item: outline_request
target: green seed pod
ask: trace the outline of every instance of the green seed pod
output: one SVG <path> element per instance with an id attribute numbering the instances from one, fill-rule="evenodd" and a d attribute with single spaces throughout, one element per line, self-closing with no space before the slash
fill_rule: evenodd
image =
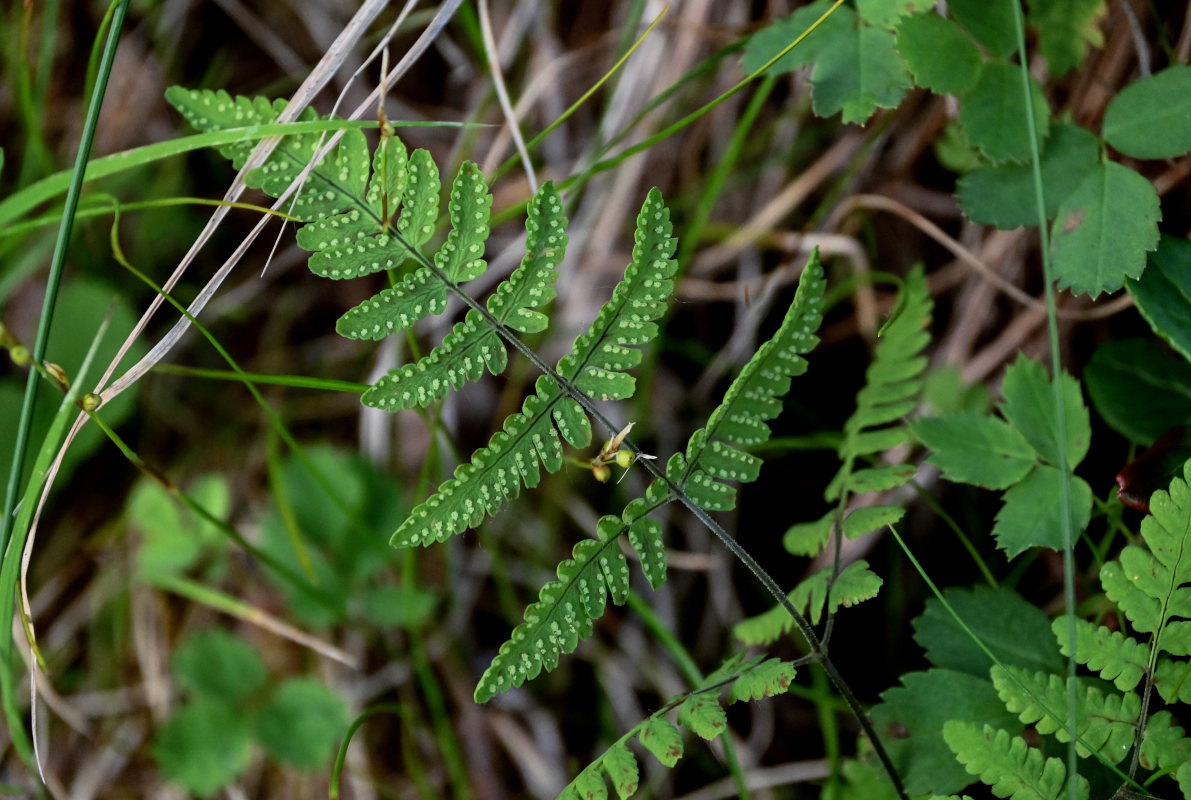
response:
<path id="1" fill-rule="evenodd" d="M 626 450 L 619 450 L 616 454 L 615 459 L 617 464 L 622 468 L 626 469 L 634 463 L 635 459 L 635 455 L 633 452 Z"/>
<path id="2" fill-rule="evenodd" d="M 10 349 L 10 357 L 14 363 L 20 366 L 28 366 L 31 362 L 31 356 L 27 347 L 23 345 L 16 345 Z"/>
<path id="3" fill-rule="evenodd" d="M 598 482 L 605 483 L 609 481 L 611 476 L 611 470 L 606 465 L 600 464 L 592 467 L 593 475 Z"/>
<path id="4" fill-rule="evenodd" d="M 97 410 L 102 404 L 103 400 L 100 395 L 92 392 L 89 392 L 84 395 L 81 400 L 82 408 L 86 411 L 91 412 Z"/>

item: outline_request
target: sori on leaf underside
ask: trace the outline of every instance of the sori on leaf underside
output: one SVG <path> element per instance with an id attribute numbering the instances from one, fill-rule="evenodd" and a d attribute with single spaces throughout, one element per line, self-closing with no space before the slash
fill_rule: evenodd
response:
<path id="1" fill-rule="evenodd" d="M 467 381 L 505 369 L 505 340 L 545 329 L 549 319 L 539 309 L 553 297 L 557 268 L 565 256 L 567 222 L 558 192 L 545 183 L 528 204 L 526 256 L 483 306 L 465 293 L 460 285 L 482 274 L 492 198 L 476 165 L 465 162 L 453 182 L 447 207 L 450 228 L 442 245 L 432 254 L 423 252 L 437 224 L 440 183 L 436 166 L 426 150 L 409 153 L 397 137 L 384 135 L 370 158 L 363 131 L 349 128 L 328 156 L 312 170 L 287 212 L 304 220 L 297 243 L 311 252 L 310 267 L 319 276 L 340 280 L 413 265 L 396 283 L 344 314 L 337 326 L 340 335 L 379 340 L 445 309 L 448 291 L 470 306 L 466 315 L 431 353 L 382 377 L 364 396 L 364 403 L 391 410 L 430 405 Z M 655 588 L 666 579 L 661 525 L 646 515 L 679 497 L 703 510 L 720 511 L 734 508 L 736 490 L 726 482 L 755 481 L 761 461 L 746 449 L 764 442 L 793 376 L 803 373 L 822 318 L 825 282 L 817 252 L 811 255 L 781 326 L 742 369 L 703 428 L 693 433 L 684 452 L 675 453 L 642 499 L 632 500 L 620 515 L 601 518 L 594 538 L 580 542 L 558 569 L 558 580 L 547 584 L 477 686 L 476 697 L 481 701 L 557 665 L 559 654 L 573 651 L 603 611 L 607 597 L 623 604 L 629 591 L 629 567 L 618 542 L 623 533 L 639 557 L 645 577 Z M 550 374 L 541 375 L 520 409 L 429 498 L 413 510 L 391 538 L 394 546 L 426 545 L 478 525 L 524 486 L 537 486 L 543 468 L 550 474 L 563 468 L 563 441 L 578 449 L 590 445 L 591 423 L 576 397 L 605 401 L 631 398 L 636 382 L 627 371 L 641 363 L 641 347 L 655 338 L 673 288 L 676 244 L 668 212 L 657 189 L 650 191 L 636 220 L 632 260 L 610 298 Z M 166 96 L 195 127 L 205 131 L 272 122 L 285 104 L 175 87 Z M 278 197 L 307 166 L 320 145 L 318 135 L 286 136 L 262 166 L 246 174 L 246 184 Z M 245 143 L 220 148 L 239 168 L 253 145 Z"/>

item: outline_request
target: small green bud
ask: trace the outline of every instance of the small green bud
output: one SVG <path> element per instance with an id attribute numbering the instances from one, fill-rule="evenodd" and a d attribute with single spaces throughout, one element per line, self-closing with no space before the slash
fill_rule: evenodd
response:
<path id="1" fill-rule="evenodd" d="M 46 370 L 59 384 L 63 390 L 69 389 L 70 383 L 69 379 L 64 369 L 59 365 L 53 362 L 46 361 L 44 364 Z"/>
<path id="2" fill-rule="evenodd" d="M 96 410 L 102 405 L 103 399 L 99 394 L 91 392 L 84 394 L 81 400 L 82 408 L 86 411 L 91 412 Z"/>
<path id="3" fill-rule="evenodd" d="M 616 463 L 622 468 L 626 469 L 634 463 L 635 459 L 635 454 L 628 450 L 618 450 L 615 456 Z"/>
<path id="4" fill-rule="evenodd" d="M 20 366 L 28 366 L 31 362 L 31 356 L 27 347 L 23 345 L 16 345 L 10 349 L 10 357 L 14 363 Z"/>
<path id="5" fill-rule="evenodd" d="M 609 481 L 611 477 L 611 470 L 605 465 L 599 464 L 592 467 L 593 476 L 598 482 L 605 483 Z"/>

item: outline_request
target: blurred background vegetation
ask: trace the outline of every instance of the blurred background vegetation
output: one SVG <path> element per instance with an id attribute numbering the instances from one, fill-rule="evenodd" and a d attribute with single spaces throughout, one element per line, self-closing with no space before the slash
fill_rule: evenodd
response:
<path id="1" fill-rule="evenodd" d="M 151 374 L 100 412 L 142 459 L 294 573 L 317 578 L 302 592 L 175 501 L 90 425 L 73 445 L 42 520 L 27 582 L 46 669 L 39 722 L 48 791 L 58 797 L 167 797 L 227 790 L 229 797 L 322 797 L 348 721 L 373 708 L 347 753 L 342 792 L 351 798 L 552 797 L 595 755 L 686 683 L 644 614 L 617 608 L 559 669 L 480 708 L 470 700 L 475 680 L 556 565 L 603 514 L 643 489 L 639 473 L 605 486 L 574 465 L 473 532 L 427 551 L 395 552 L 386 543 L 403 514 L 515 409 L 536 376 L 526 363 L 460 391 L 431 414 L 365 412 L 354 392 L 328 382 L 361 383 L 442 337 L 451 315 L 401 345 L 349 342 L 333 333 L 337 316 L 384 285 L 381 278 L 331 285 L 310 276 L 290 229 L 273 223 L 200 318 L 246 372 L 318 378 L 317 388 L 260 384 L 263 395 L 332 486 L 316 485 L 218 354 L 192 331 Z M 1018 351 L 1045 353 L 1045 313 L 1010 298 L 940 243 L 925 220 L 1033 297 L 1042 295 L 1035 231 L 998 231 L 965 221 L 953 196 L 966 151 L 954 128 L 954 101 L 918 90 L 862 127 L 814 117 L 803 71 L 762 79 L 631 158 L 617 155 L 716 98 L 739 81 L 745 39 L 796 4 L 677 2 L 628 61 L 535 151 L 540 178 L 579 177 L 566 196 L 573 225 L 550 337 L 532 342 L 550 360 L 588 323 L 628 263 L 634 214 L 651 185 L 661 187 L 676 221 L 681 277 L 660 345 L 645 358 L 635 400 L 611 411 L 649 453 L 670 454 L 708 415 L 731 376 L 780 321 L 809 248 L 820 246 L 837 293 L 809 371 L 788 398 L 760 481 L 745 488 L 730 530 L 786 586 L 813 567 L 781 549 L 786 527 L 823 514 L 822 481 L 836 469 L 834 448 L 895 293 L 857 279 L 874 270 L 898 274 L 924 262 L 936 302 L 930 395 L 938 405 L 987 407 L 987 390 Z M 353 2 L 133 2 L 109 85 L 93 154 L 95 158 L 190 132 L 162 97 L 170 84 L 284 98 L 299 85 L 357 8 Z M 0 95 L 1 199 L 73 163 L 104 4 L 52 0 L 4 7 Z M 492 3 L 496 55 L 528 138 L 546 127 L 611 69 L 662 7 L 637 0 L 563 3 Z M 427 147 L 448 176 L 467 158 L 489 174 L 514 151 L 497 99 L 476 6 L 467 2 L 387 97 L 390 119 L 486 123 L 486 127 L 399 129 L 408 147 Z M 738 756 L 758 798 L 816 796 L 837 749 L 854 750 L 853 724 L 812 668 L 791 696 L 730 711 Z M 706 673 L 732 651 L 731 625 L 770 605 L 760 588 L 683 513 L 666 520 L 672 580 L 648 601 Z M 111 316 L 96 362 L 103 367 L 154 294 L 112 257 L 110 212 L 78 221 L 48 356 L 73 376 L 105 315 Z M 922 609 L 924 589 L 896 550 L 879 536 L 856 544 L 886 581 L 881 600 L 842 615 L 831 652 L 867 703 L 922 661 L 908 624 Z M 1113 3 L 1099 24 L 1106 42 L 1064 79 L 1046 84 L 1053 112 L 1090 125 L 1133 70 L 1131 16 L 1151 46 L 1186 61 L 1187 20 L 1181 4 Z M 214 151 L 168 158 L 89 186 L 83 206 L 223 195 L 234 173 Z M 0 318 L 19 342 L 33 342 L 56 225 L 51 222 L 0 237 Z M 212 209 L 187 203 L 125 211 L 117 232 L 127 260 L 160 284 L 187 250 Z M 1059 556 L 1035 553 L 1008 564 L 987 536 L 995 499 L 955 486 L 943 501 L 989 563 L 1043 608 L 1061 599 Z M 700 798 L 734 796 L 719 746 L 692 746 L 673 774 L 647 763 L 642 796 Z M 1066 367 L 1077 375 L 1098 343 L 1147 330 L 1137 313 L 1122 303 L 1062 320 Z M 961 545 L 918 503 L 906 528 L 917 553 L 951 585 L 969 585 L 980 575 Z M 518 260 L 516 208 L 530 193 L 517 166 L 493 185 L 496 219 L 487 257 L 501 276 Z M 385 10 L 315 106 L 353 108 L 376 82 L 377 65 L 346 81 L 400 10 Z M 259 217 L 234 209 L 173 293 L 187 303 Z M 1107 500 L 1130 445 L 1096 421 L 1092 454 L 1080 473 Z M 1146 165 L 1162 193 L 1166 230 L 1187 230 L 1186 160 Z M 0 465 L 7 467 L 27 370 L 0 366 Z M 34 779 L 8 746 L 0 775 L 12 795 L 33 791 Z M 430 21 L 433 9 L 411 13 L 390 46 L 395 61 Z M 125 368 L 178 319 L 168 307 L 153 316 Z M 35 446 L 58 402 L 46 388 Z M 1089 312 L 1089 300 L 1062 297 L 1065 311 Z M 774 653 L 796 658 L 800 644 L 788 639 Z M 873 194 L 895 201 L 897 214 L 864 198 Z"/>

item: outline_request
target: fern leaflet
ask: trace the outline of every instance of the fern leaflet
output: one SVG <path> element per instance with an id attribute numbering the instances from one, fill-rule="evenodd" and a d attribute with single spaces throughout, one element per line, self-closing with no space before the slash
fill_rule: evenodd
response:
<path id="1" fill-rule="evenodd" d="M 638 768 L 636 760 L 628 745 L 634 737 L 666 767 L 673 767 L 684 753 L 680 730 L 666 718 L 674 708 L 678 709 L 677 724 L 708 741 L 715 739 L 726 729 L 726 716 L 718 696 L 725 684 L 730 686 L 729 703 L 786 693 L 796 672 L 791 664 L 775 659 L 755 658 L 743 663 L 743 654 L 738 654 L 728 660 L 696 689 L 673 699 L 623 735 L 598 758 L 586 767 L 559 795 L 559 800 L 586 800 L 608 797 L 605 775 L 610 780 L 617 797 L 624 800 L 636 792 L 638 785 Z"/>
<path id="2" fill-rule="evenodd" d="M 1090 754 L 1085 744 L 1093 748 L 1110 763 L 1119 763 L 1128 752 L 1134 738 L 1141 709 L 1141 698 L 1131 691 L 1121 695 L 1105 694 L 1094 687 L 1080 686 L 1076 728 L 1078 738 L 1077 751 L 1082 758 Z M 1011 666 L 1007 667 L 993 666 L 990 676 L 1002 701 L 1011 712 L 1019 715 L 1022 722 L 1033 724 L 1040 733 L 1053 734 L 1061 742 L 1071 741 L 1065 722 L 1060 721 L 1051 709 L 1063 709 L 1066 702 L 1066 682 L 1058 676 Z"/>
<path id="3" fill-rule="evenodd" d="M 1066 795 L 1065 783 L 1067 778 L 1065 764 L 1059 758 L 1044 758 L 1039 750 L 1029 747 L 1024 740 L 986 725 L 981 728 L 972 723 L 952 720 L 945 723 L 942 730 L 944 739 L 968 772 L 979 777 L 999 797 L 1017 800 L 1058 800 Z M 1089 790 L 1087 782 L 1081 776 L 1077 785 L 1077 796 L 1086 800 Z"/>
<path id="4" fill-rule="evenodd" d="M 1149 646 L 1117 631 L 1077 618 L 1075 622 L 1076 636 L 1075 659 L 1098 673 L 1102 679 L 1112 681 L 1119 690 L 1128 691 L 1137 687 L 1149 667 L 1151 650 Z M 1068 638 L 1068 617 L 1065 615 L 1053 620 L 1052 627 L 1064 655 L 1069 655 L 1071 650 Z"/>
<path id="5" fill-rule="evenodd" d="M 531 487 L 539 483 L 539 461 L 550 473 L 562 468 L 562 450 L 559 435 L 577 449 L 589 445 L 591 434 L 590 423 L 579 405 L 552 379 L 544 375 L 538 379 L 535 393 L 525 399 L 521 412 L 509 416 L 500 431 L 429 498 L 413 510 L 391 539 L 393 544 L 400 547 L 438 542 L 476 525 L 502 505 L 506 497 L 517 496 L 522 484 Z M 669 216 L 658 190 L 651 190 L 638 217 L 632 263 L 587 332 L 576 339 L 571 351 L 558 362 L 558 373 L 580 391 L 599 400 L 625 399 L 635 390 L 635 380 L 624 371 L 639 364 L 641 353 L 635 348 L 657 335 L 656 319 L 661 316 L 673 287 L 671 279 L 676 267 L 672 258 L 676 245 Z"/>
<path id="6" fill-rule="evenodd" d="M 645 515 L 675 498 L 666 482 L 656 481 L 647 489 L 646 496 L 630 503 L 620 517 L 604 516 L 597 525 L 597 539 L 578 542 L 569 558 L 558 567 L 557 579 L 544 586 L 476 686 L 475 698 L 480 703 L 557 665 L 559 654 L 573 652 L 579 640 L 592 634 L 592 621 L 604 612 L 606 589 L 615 603 L 624 603 L 625 594 L 610 591 L 609 575 L 622 576 L 627 590 L 628 566 L 616 540 L 624 533 L 640 558 L 642 570 L 653 589 L 665 581 L 666 569 L 661 526 Z M 708 426 L 692 436 L 687 451 L 696 467 L 678 452 L 667 463 L 666 475 L 704 509 L 728 509 L 734 506 L 735 490 L 720 481 L 724 479 L 743 481 L 756 479 L 760 460 L 732 445 L 765 441 L 769 432 L 766 422 L 780 412 L 779 398 L 789 389 L 790 377 L 807 369 L 801 354 L 809 351 L 818 342 L 813 334 L 821 321 L 825 281 L 816 251 L 804 269 L 795 298 L 777 332 L 753 356 L 727 390 L 723 401 L 710 418 Z"/>

